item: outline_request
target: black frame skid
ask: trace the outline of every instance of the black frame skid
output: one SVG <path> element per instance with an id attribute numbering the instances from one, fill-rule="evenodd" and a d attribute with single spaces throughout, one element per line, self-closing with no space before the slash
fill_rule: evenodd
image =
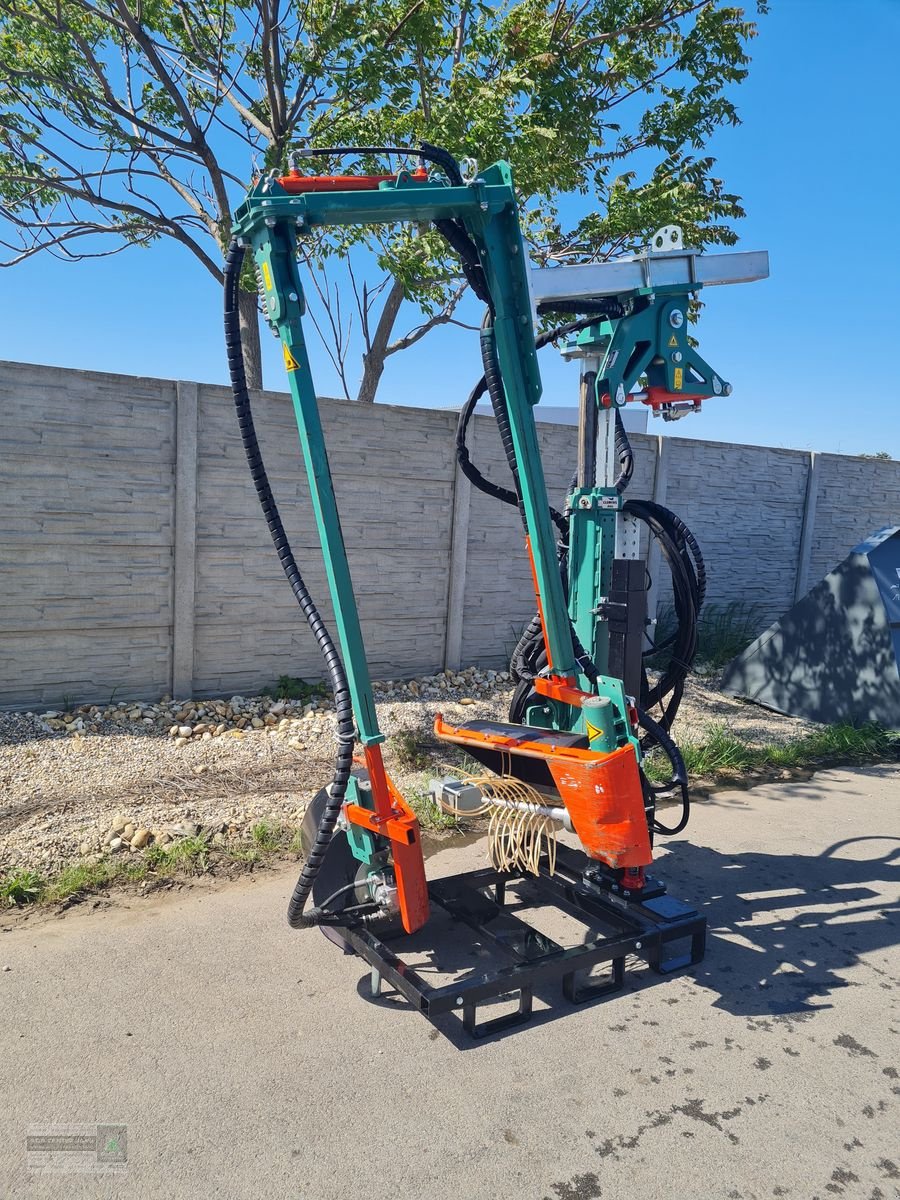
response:
<path id="1" fill-rule="evenodd" d="M 434 987 L 371 930 L 364 927 L 338 927 L 334 931 L 372 967 L 373 991 L 376 995 L 384 979 L 430 1020 L 462 1008 L 462 1025 L 475 1039 L 529 1021 L 535 985 L 560 978 L 565 998 L 576 1004 L 618 991 L 624 986 L 626 956 L 642 957 L 657 973 L 666 973 L 701 961 L 705 953 L 706 919 L 690 906 L 664 895 L 664 886 L 651 879 L 640 896 L 615 895 L 586 881 L 583 874 L 592 864 L 583 854 L 559 845 L 554 876 L 542 868 L 540 876 L 501 874 L 491 867 L 436 880 L 428 885 L 432 904 L 445 911 L 456 924 L 466 924 L 481 940 L 514 960 L 484 973 L 475 973 L 456 982 Z M 565 949 L 505 907 L 506 885 L 524 879 L 537 894 L 536 906 L 555 906 L 589 924 L 600 922 L 615 932 L 589 935 L 585 943 Z M 476 1018 L 479 1003 L 494 998 L 519 994 L 518 1010 L 480 1023 Z M 589 979 L 592 968 L 601 963 L 611 963 L 610 976 Z M 689 948 L 667 958 L 668 944 L 690 940 Z"/>

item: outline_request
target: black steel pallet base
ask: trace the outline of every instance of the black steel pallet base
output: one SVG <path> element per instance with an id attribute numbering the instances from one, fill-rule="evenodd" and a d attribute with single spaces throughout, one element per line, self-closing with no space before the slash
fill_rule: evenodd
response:
<path id="1" fill-rule="evenodd" d="M 472 1037 L 481 1037 L 530 1020 L 535 985 L 560 978 L 565 998 L 577 1004 L 617 991 L 624 986 L 626 955 L 641 957 L 658 973 L 666 973 L 702 960 L 705 949 L 706 919 L 691 907 L 665 895 L 663 885 L 651 880 L 639 898 L 618 896 L 585 880 L 584 871 L 592 865 L 583 854 L 559 845 L 555 874 L 510 876 L 488 868 L 437 880 L 428 885 L 432 904 L 475 931 L 481 941 L 497 948 L 513 960 L 485 973 L 475 972 L 457 982 L 435 987 L 395 952 L 389 943 L 367 928 L 332 927 L 354 951 L 371 965 L 374 994 L 385 980 L 429 1019 L 461 1009 L 463 1027 Z M 536 893 L 536 906 L 553 906 L 573 915 L 586 924 L 600 924 L 613 932 L 590 934 L 583 944 L 564 948 L 505 907 L 507 885 L 524 879 Z M 519 996 L 517 1011 L 479 1023 L 478 1005 L 490 999 Z M 609 962 L 610 974 L 597 979 L 590 977 L 593 967 Z"/>

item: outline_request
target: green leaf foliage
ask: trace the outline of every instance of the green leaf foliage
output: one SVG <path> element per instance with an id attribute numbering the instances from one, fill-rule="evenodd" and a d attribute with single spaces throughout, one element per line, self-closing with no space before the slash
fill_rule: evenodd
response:
<path id="1" fill-rule="evenodd" d="M 0 0 L 0 236 L 9 264 L 44 250 L 74 260 L 173 237 L 219 278 L 231 213 L 251 176 L 251 155 L 261 169 L 282 168 L 290 148 L 302 145 L 414 145 L 422 138 L 484 165 L 503 157 L 511 162 L 522 201 L 526 237 L 536 261 L 597 259 L 636 248 L 661 224 L 681 222 L 691 244 L 732 243 L 741 208 L 703 149 L 716 129 L 739 123 L 733 93 L 747 72 L 754 24 L 742 8 L 716 0 L 509 0 L 502 2 L 427 0 Z M 430 321 L 449 318 L 460 296 L 458 267 L 434 231 L 407 228 L 334 230 L 306 248 L 311 265 L 343 259 L 362 246 Z M 382 159 L 360 162 L 314 159 L 316 172 L 386 167 Z M 369 348 L 368 310 L 380 293 L 368 283 L 358 323 Z"/>

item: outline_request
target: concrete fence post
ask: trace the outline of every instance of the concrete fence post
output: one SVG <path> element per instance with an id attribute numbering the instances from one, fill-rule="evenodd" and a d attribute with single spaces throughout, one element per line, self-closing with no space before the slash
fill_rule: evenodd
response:
<path id="1" fill-rule="evenodd" d="M 450 559 L 448 568 L 447 609 L 443 666 L 445 670 L 456 671 L 461 667 L 462 643 L 466 589 L 467 561 L 471 495 L 471 484 L 456 463 L 455 468 L 453 494 Z M 474 450 L 477 434 L 477 421 L 471 421 L 468 436 L 470 452 Z"/>
<path id="2" fill-rule="evenodd" d="M 819 453 L 810 452 L 802 517 L 800 544 L 798 554 L 794 595 L 795 603 L 805 595 L 809 588 L 809 574 L 815 525 L 819 477 Z"/>
<path id="3" fill-rule="evenodd" d="M 653 502 L 662 505 L 666 505 L 669 462 L 671 450 L 671 439 L 657 434 L 656 458 L 652 496 Z M 660 594 L 661 554 L 657 541 L 651 537 L 647 565 L 651 581 L 648 597 L 647 614 L 650 620 L 656 620 Z M 650 635 L 655 641 L 655 632 L 651 631 Z"/>
<path id="4" fill-rule="evenodd" d="M 196 549 L 199 385 L 194 382 L 177 381 L 176 386 L 176 434 L 174 488 L 173 614 L 171 692 L 173 698 L 186 699 L 193 692 L 196 574 Z"/>

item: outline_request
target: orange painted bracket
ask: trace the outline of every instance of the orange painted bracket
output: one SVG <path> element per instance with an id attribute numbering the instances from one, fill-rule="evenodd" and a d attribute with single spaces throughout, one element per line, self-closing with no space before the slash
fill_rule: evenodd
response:
<path id="1" fill-rule="evenodd" d="M 372 811 L 357 805 L 348 803 L 343 808 L 348 821 L 381 836 L 389 838 L 393 842 L 399 842 L 405 845 L 412 844 L 415 840 L 415 833 L 408 818 L 399 814 L 386 818 L 379 817 Z M 411 821 L 417 824 L 417 819 L 413 816 Z"/>
<path id="2" fill-rule="evenodd" d="M 348 822 L 390 839 L 401 918 L 405 931 L 411 933 L 422 927 L 428 919 L 430 908 L 418 819 L 390 779 L 384 767 L 380 745 L 365 746 L 364 757 L 373 793 L 374 811 L 354 804 L 345 804 L 344 811 Z"/>
<path id="3" fill-rule="evenodd" d="M 583 691 L 575 686 L 571 677 L 552 677 L 536 676 L 533 682 L 534 689 L 538 694 L 581 708 L 585 700 L 593 698 L 592 694 Z"/>

